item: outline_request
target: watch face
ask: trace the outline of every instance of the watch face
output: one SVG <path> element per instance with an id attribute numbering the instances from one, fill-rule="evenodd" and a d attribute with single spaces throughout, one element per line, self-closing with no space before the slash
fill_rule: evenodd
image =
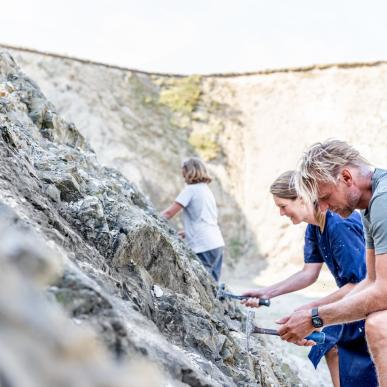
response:
<path id="1" fill-rule="evenodd" d="M 315 317 L 312 317 L 312 323 L 315 328 L 319 328 L 323 326 L 323 322 L 321 318 L 317 316 L 313 316 Z"/>

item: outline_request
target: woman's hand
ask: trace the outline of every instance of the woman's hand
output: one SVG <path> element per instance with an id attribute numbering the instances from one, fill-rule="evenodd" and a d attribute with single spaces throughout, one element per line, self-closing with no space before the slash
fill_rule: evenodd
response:
<path id="1" fill-rule="evenodd" d="M 256 289 L 253 289 L 246 291 L 240 294 L 244 296 L 249 296 L 253 298 L 270 298 L 268 297 L 264 297 L 266 290 L 267 292 L 266 288 L 260 288 Z"/>
<path id="2" fill-rule="evenodd" d="M 254 289 L 246 291 L 241 294 L 243 296 L 250 296 L 250 298 L 241 301 L 241 303 L 248 307 L 256 308 L 260 307 L 259 303 L 259 299 L 262 298 L 270 298 L 264 294 L 267 292 L 266 288 L 260 288 L 258 289 Z"/>

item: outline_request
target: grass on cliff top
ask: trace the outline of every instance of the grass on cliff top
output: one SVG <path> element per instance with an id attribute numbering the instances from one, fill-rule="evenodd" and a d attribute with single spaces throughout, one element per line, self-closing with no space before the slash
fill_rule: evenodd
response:
<path id="1" fill-rule="evenodd" d="M 168 106 L 173 111 L 185 114 L 189 114 L 193 112 L 198 104 L 201 92 L 200 84 L 201 80 L 200 76 L 196 75 L 182 78 L 176 78 L 168 81 L 166 88 L 161 91 L 160 96 L 160 103 Z"/>

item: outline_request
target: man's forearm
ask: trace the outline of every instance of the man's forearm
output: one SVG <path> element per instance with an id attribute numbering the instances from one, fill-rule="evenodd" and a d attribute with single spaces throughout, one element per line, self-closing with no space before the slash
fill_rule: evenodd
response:
<path id="1" fill-rule="evenodd" d="M 355 294 L 348 295 L 339 301 L 323 306 L 319 309 L 319 313 L 324 322 L 324 325 L 330 325 L 347 322 L 362 320 L 370 313 L 387 309 L 387 295 L 384 289 L 382 289 L 373 284 L 353 293 Z"/>

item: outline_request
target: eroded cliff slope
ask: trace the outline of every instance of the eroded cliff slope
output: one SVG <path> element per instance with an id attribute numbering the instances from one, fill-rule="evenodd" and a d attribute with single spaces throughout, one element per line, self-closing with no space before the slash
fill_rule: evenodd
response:
<path id="1" fill-rule="evenodd" d="M 268 269 L 260 278 L 271 280 L 284 278 L 288 264 L 293 263 L 298 267 L 302 262 L 303 226 L 295 227 L 286 219 L 279 217 L 269 193 L 270 184 L 283 171 L 294 168 L 303 150 L 312 143 L 334 137 L 350 141 L 362 151 L 371 161 L 382 167 L 387 165 L 386 141 L 387 115 L 387 101 L 385 94 L 387 83 L 387 63 L 319 66 L 305 69 L 292 69 L 231 76 L 195 76 L 187 77 L 155 75 L 29 52 L 13 50 L 16 59 L 39 85 L 61 114 L 75 124 L 91 144 L 103 164 L 120 170 L 123 175 L 138 185 L 159 211 L 173 200 L 183 185 L 179 169 L 181 157 L 198 154 L 209 159 L 210 168 L 215 180 L 212 186 L 219 206 L 220 222 L 227 244 L 227 262 L 232 264 L 244 256 L 243 266 L 249 263 L 245 276 L 254 274 L 254 269 Z M 237 271 L 233 269 L 231 273 L 234 277 Z"/>

